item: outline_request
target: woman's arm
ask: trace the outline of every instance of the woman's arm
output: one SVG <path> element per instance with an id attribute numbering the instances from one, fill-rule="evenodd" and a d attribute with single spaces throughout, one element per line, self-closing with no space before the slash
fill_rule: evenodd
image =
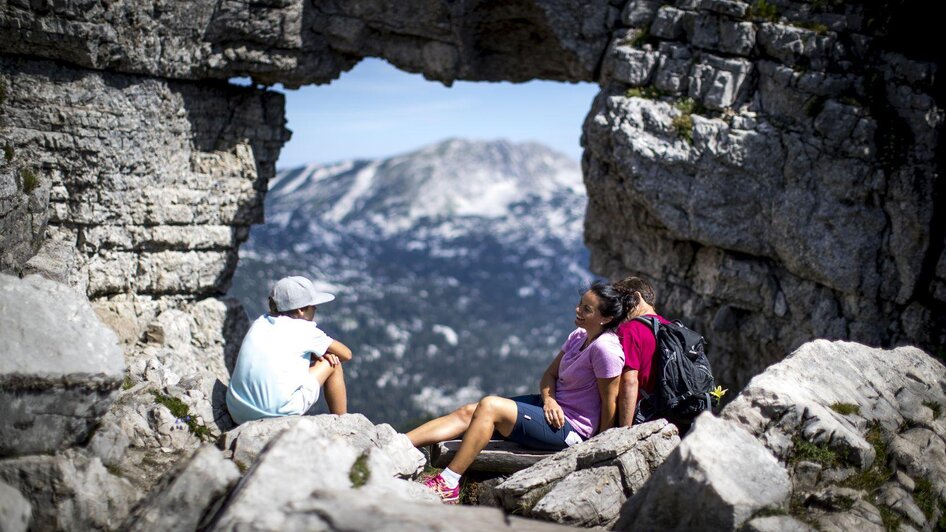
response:
<path id="1" fill-rule="evenodd" d="M 619 397 L 620 409 L 620 426 L 631 426 L 635 416 L 639 385 L 638 379 L 639 371 L 635 370 L 628 370 L 623 373 L 620 379 L 620 393 Z"/>
<path id="2" fill-rule="evenodd" d="M 558 376 L 560 363 L 564 354 L 561 350 L 553 361 L 544 372 L 540 381 L 540 394 L 543 400 L 543 407 L 546 420 L 553 429 L 557 430 L 563 426 L 565 421 L 564 413 L 562 409 L 555 398 L 556 388 L 556 383 Z"/>
<path id="3" fill-rule="evenodd" d="M 617 402 L 621 379 L 619 375 L 611 378 L 597 378 L 597 384 L 601 401 L 601 415 L 598 427 L 598 433 L 602 432 L 614 426 L 617 409 Z"/>

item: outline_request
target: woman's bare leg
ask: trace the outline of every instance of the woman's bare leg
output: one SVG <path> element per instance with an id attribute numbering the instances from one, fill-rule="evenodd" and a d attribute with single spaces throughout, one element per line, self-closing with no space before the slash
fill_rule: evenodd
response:
<path id="1" fill-rule="evenodd" d="M 321 385 L 329 409 L 332 414 L 343 414 L 347 413 L 347 392 L 342 365 L 331 366 L 327 361 L 320 359 L 310 366 L 309 372 L 314 375 Z"/>
<path id="2" fill-rule="evenodd" d="M 444 441 L 455 439 L 465 432 L 471 421 L 477 404 L 467 404 L 448 414 L 427 422 L 406 434 L 415 447 L 421 447 Z"/>
<path id="3" fill-rule="evenodd" d="M 488 396 L 478 403 L 468 427 L 465 433 L 460 447 L 448 467 L 453 472 L 462 475 L 490 440 L 495 429 L 504 436 L 508 436 L 515 425 L 518 413 L 518 408 L 515 402 L 509 399 L 495 396 Z"/>

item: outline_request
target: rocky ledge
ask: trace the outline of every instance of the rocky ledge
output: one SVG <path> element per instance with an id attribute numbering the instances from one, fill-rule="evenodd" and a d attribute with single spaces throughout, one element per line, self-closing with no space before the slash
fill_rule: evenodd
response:
<path id="1" fill-rule="evenodd" d="M 624 529 L 691 529 L 695 527 L 756 530 L 938 529 L 946 523 L 946 366 L 911 346 L 884 351 L 852 343 L 819 340 L 806 344 L 753 380 L 719 415 L 703 414 L 682 442 L 673 426 L 661 420 L 632 428 L 614 428 L 509 476 L 482 482 L 464 496 L 479 507 L 446 508 L 417 481 L 426 459 L 402 434 L 357 414 L 269 419 L 233 427 L 227 416 L 216 416 L 223 398 L 204 386 L 225 389 L 227 350 L 210 332 L 221 330 L 227 305 L 205 301 L 189 314 L 169 309 L 150 324 L 147 347 L 155 353 L 147 362 L 133 361 L 124 384 L 117 340 L 73 291 L 44 279 L 2 277 L 4 342 L 8 353 L 4 386 L 10 419 L 27 414 L 9 409 L 31 396 L 33 408 L 54 404 L 65 410 L 81 407 L 83 414 L 67 425 L 45 422 L 41 412 L 32 423 L 11 423 L 16 446 L 0 460 L 0 515 L 12 530 L 104 530 L 360 529 L 384 527 L 436 528 L 447 520 L 461 529 L 482 527 L 542 530 L 562 525 Z M 32 353 L 56 354 L 64 345 L 74 360 L 57 365 L 80 387 L 109 381 L 107 396 L 85 405 L 93 393 L 78 399 L 57 374 L 49 377 L 49 361 Z M 46 316 L 57 327 L 45 335 L 22 335 L 22 324 L 44 314 L 5 311 L 13 304 L 31 309 L 66 308 L 65 318 Z M 46 375 L 27 390 L 8 386 L 19 375 Z"/>

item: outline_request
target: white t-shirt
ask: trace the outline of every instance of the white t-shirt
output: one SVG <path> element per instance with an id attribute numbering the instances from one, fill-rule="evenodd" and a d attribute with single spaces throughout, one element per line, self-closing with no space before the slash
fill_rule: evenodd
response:
<path id="1" fill-rule="evenodd" d="M 227 407 L 233 419 L 237 424 L 266 417 L 303 414 L 317 399 L 320 387 L 318 381 L 309 373 L 310 355 L 323 356 L 333 340 L 317 327 L 316 323 L 301 319 L 265 314 L 254 322 L 244 338 L 230 382 L 227 394 Z"/>

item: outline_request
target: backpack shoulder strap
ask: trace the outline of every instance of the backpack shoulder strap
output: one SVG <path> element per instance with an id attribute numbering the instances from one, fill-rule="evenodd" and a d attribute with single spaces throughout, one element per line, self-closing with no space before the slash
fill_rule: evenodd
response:
<path id="1" fill-rule="evenodd" d="M 633 319 L 639 321 L 650 326 L 655 338 L 658 338 L 658 331 L 660 323 L 658 319 L 654 317 L 639 316 Z"/>

